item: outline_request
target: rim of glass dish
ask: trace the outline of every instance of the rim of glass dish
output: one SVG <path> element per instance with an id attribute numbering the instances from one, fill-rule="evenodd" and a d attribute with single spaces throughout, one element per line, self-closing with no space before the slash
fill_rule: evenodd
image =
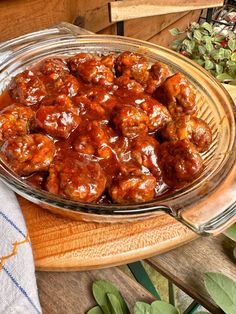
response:
<path id="1" fill-rule="evenodd" d="M 107 205 L 88 203 L 84 203 L 77 201 L 73 201 L 42 190 L 39 190 L 27 184 L 21 180 L 0 160 L 0 179 L 9 186 L 17 193 L 29 199 L 36 200 L 45 204 L 59 207 L 77 212 L 81 212 L 94 214 L 111 215 L 127 215 L 149 213 L 158 209 L 168 211 L 168 207 L 172 209 L 173 205 L 176 200 L 180 202 L 182 207 L 185 207 L 186 199 L 184 199 L 187 194 L 194 197 L 200 186 L 202 179 L 196 180 L 191 184 L 184 188 L 176 191 L 168 196 L 162 196 L 148 202 L 136 204 L 111 204 Z M 204 74 L 204 76 L 212 86 L 215 85 L 213 90 L 219 89 L 218 93 L 220 96 L 220 91 L 226 96 L 229 106 L 228 110 L 232 109 L 232 114 L 236 115 L 236 107 L 231 97 L 221 84 L 203 68 L 189 59 L 167 48 L 143 41 L 131 38 L 111 35 L 80 35 L 76 36 L 71 34 L 61 35 L 55 32 L 55 38 L 51 38 L 24 46 L 9 56 L 8 61 L 12 60 L 13 58 L 21 53 L 33 51 L 37 48 L 41 48 L 52 44 L 59 45 L 57 36 L 60 36 L 60 44 L 70 44 L 72 40 L 75 45 L 75 39 L 79 49 L 79 45 L 85 43 L 89 44 L 104 41 L 108 41 L 114 44 L 127 44 L 130 46 L 137 46 L 138 49 L 150 50 L 155 54 L 156 49 L 159 53 L 162 51 L 180 59 L 185 63 L 197 70 L 199 74 Z M 220 181 L 218 177 L 217 183 L 213 186 L 207 192 L 196 197 L 195 202 L 206 197 L 210 194 L 214 192 L 227 177 L 231 170 L 236 160 L 236 139 L 234 135 L 230 153 L 224 163 L 223 169 L 220 170 Z M 212 180 L 219 175 L 218 171 L 211 176 Z M 231 133 L 235 132 L 235 122 L 234 127 Z M 33 39 L 34 33 L 31 34 Z"/>

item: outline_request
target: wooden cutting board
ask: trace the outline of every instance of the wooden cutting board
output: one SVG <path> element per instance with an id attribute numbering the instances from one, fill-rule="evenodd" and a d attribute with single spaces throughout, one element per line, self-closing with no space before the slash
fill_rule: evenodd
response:
<path id="1" fill-rule="evenodd" d="M 141 221 L 125 223 L 90 223 L 70 220 L 55 215 L 24 199 L 19 196 L 19 201 L 24 214 L 27 226 L 31 239 L 35 261 L 36 269 L 53 271 L 84 270 L 105 267 L 128 263 L 132 261 L 139 260 L 164 252 L 189 241 L 195 239 L 197 235 L 170 216 L 165 214 Z"/>
<path id="2" fill-rule="evenodd" d="M 19 201 L 24 214 L 28 230 L 31 238 L 36 268 L 39 270 L 61 271 L 94 269 L 128 263 L 136 260 L 140 260 L 169 250 L 175 247 L 197 238 L 196 234 L 169 215 L 165 214 L 141 221 L 129 223 L 116 223 L 112 224 L 104 223 L 89 223 L 70 220 L 55 215 L 24 199 L 19 196 Z M 236 99 L 236 87 L 224 85 L 228 90 L 234 99 Z"/>

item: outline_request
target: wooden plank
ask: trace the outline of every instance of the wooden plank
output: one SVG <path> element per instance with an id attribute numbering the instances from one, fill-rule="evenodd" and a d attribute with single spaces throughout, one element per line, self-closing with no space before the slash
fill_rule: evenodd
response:
<path id="1" fill-rule="evenodd" d="M 169 31 L 173 28 L 178 28 L 182 30 L 184 30 L 191 22 L 196 21 L 197 21 L 201 13 L 201 10 L 195 10 L 197 11 L 192 11 L 183 17 L 167 27 L 161 31 L 161 32 L 149 39 L 150 42 L 163 46 L 170 48 L 171 47 L 171 43 L 175 40 L 175 37 L 172 36 Z M 187 35 L 183 34 L 182 36 L 183 38 Z M 182 38 L 178 36 L 178 39 Z"/>
<path id="2" fill-rule="evenodd" d="M 196 234 L 169 215 L 160 213 L 144 220 L 122 223 L 97 223 L 71 220 L 58 216 L 52 214 L 46 210 L 18 196 L 32 243 L 36 269 L 43 270 L 63 271 L 68 270 L 84 270 L 107 267 L 132 262 L 155 255 L 192 240 L 196 238 Z"/>
<path id="3" fill-rule="evenodd" d="M 81 20 L 83 21 L 81 25 L 80 26 L 93 32 L 97 32 L 102 30 L 102 29 L 106 28 L 111 25 L 109 18 L 109 13 L 107 4 L 104 5 L 99 7 L 92 8 L 94 9 L 84 11 L 80 11 Z"/>
<path id="4" fill-rule="evenodd" d="M 172 281 L 180 288 L 196 300 L 212 313 L 216 314 L 223 313 L 213 301 L 212 301 L 205 288 L 203 280 L 204 273 L 209 271 L 214 272 L 219 272 L 223 273 L 236 281 L 236 269 L 232 254 L 233 247 L 236 246 L 234 242 L 223 235 L 220 235 L 216 237 L 202 237 L 188 244 L 166 253 L 149 259 L 146 261 L 150 264 L 159 272 Z"/>
<path id="5" fill-rule="evenodd" d="M 153 0 L 129 0 L 127 1 L 118 1 L 110 2 L 109 6 L 110 14 L 110 18 L 111 22 L 114 22 L 136 18 L 158 15 L 186 11 L 201 9 L 212 7 L 218 7 L 223 5 L 224 1 L 220 0 L 200 0 L 196 1 L 186 0 L 157 0 L 159 1 Z"/>
<path id="6" fill-rule="evenodd" d="M 166 14 L 164 15 L 149 17 L 129 20 L 124 22 L 124 35 L 126 36 L 135 38 L 143 40 L 147 40 L 149 39 L 177 20 L 186 15 L 189 12 L 182 12 L 180 13 Z"/>
<path id="7" fill-rule="evenodd" d="M 48 1 L 38 0 L 14 0 L 10 1 L 6 0 L 2 0 L 0 3 L 0 18 L 1 22 L 0 27 L 0 41 L 12 38 L 30 32 L 36 31 L 56 24 L 62 21 L 71 22 L 74 20 L 77 14 L 77 0 L 52 0 Z"/>
<path id="8" fill-rule="evenodd" d="M 111 281 L 120 291 L 127 303 L 130 309 L 132 309 L 136 301 L 144 301 L 150 303 L 154 301 L 154 297 L 140 285 L 117 268 L 111 268 L 97 271 L 83 272 L 55 273 L 47 272 L 38 272 L 36 273 L 40 301 L 42 308 L 44 314 L 85 313 L 96 304 L 92 294 L 92 285 L 93 281 L 100 279 Z"/>
<path id="9" fill-rule="evenodd" d="M 107 34 L 112 35 L 110 34 L 115 35 L 117 34 L 117 26 L 116 24 L 116 23 L 109 26 L 107 28 L 101 29 L 103 30 L 96 32 L 99 34 Z"/>

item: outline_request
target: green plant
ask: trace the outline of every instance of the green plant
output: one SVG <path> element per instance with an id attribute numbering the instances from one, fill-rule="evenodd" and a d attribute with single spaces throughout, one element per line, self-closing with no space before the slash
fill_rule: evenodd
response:
<path id="1" fill-rule="evenodd" d="M 181 31 L 176 28 L 171 29 L 170 31 L 173 36 L 177 36 L 182 34 L 186 34 L 186 36 L 183 40 L 179 39 L 175 40 L 172 44 L 172 48 L 187 57 L 188 57 L 196 62 L 207 70 L 221 82 L 228 83 L 236 85 L 236 37 L 234 32 L 229 31 L 227 35 L 220 34 L 215 32 L 212 25 L 206 22 L 199 24 L 193 21 L 185 31 Z"/>
<path id="2" fill-rule="evenodd" d="M 103 280 L 98 280 L 93 283 L 93 294 L 96 301 L 98 305 L 97 305 L 88 311 L 87 314 L 131 314 L 129 313 L 138 314 L 179 314 L 178 310 L 172 305 L 162 301 L 155 301 L 150 304 L 143 302 L 139 301 L 135 303 L 132 313 L 128 308 L 127 304 L 117 288 L 111 283 Z M 232 280 L 226 276 L 220 273 L 215 273 L 209 272 L 205 274 L 204 279 L 205 285 L 208 292 L 213 299 L 220 308 L 223 309 L 226 314 L 235 314 L 236 304 L 236 283 Z M 195 314 L 203 314 L 208 312 L 199 312 Z"/>

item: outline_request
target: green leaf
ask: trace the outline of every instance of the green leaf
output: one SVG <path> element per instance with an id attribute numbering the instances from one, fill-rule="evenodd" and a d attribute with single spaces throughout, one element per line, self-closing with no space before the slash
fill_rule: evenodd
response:
<path id="1" fill-rule="evenodd" d="M 216 76 L 217 79 L 222 82 L 228 82 L 233 80 L 233 78 L 228 74 L 224 72 L 225 73 L 222 73 Z"/>
<path id="2" fill-rule="evenodd" d="M 186 34 L 188 39 L 192 40 L 193 38 L 193 33 L 188 31 Z"/>
<path id="3" fill-rule="evenodd" d="M 198 30 L 194 30 L 193 37 L 198 40 L 201 41 L 202 37 L 202 35 L 200 31 Z"/>
<path id="4" fill-rule="evenodd" d="M 111 314 L 123 314 L 122 306 L 119 300 L 114 294 L 108 293 L 107 292 L 107 296 L 111 306 L 111 310 L 112 310 Z"/>
<path id="5" fill-rule="evenodd" d="M 199 64 L 199 65 L 204 66 L 204 62 L 205 63 L 202 59 L 193 59 L 193 61 L 194 61 Z"/>
<path id="6" fill-rule="evenodd" d="M 162 313 L 169 314 L 177 314 L 179 313 L 176 308 L 172 305 L 162 301 L 154 301 L 151 305 L 151 314 L 164 314 Z"/>
<path id="7" fill-rule="evenodd" d="M 124 300 L 120 294 L 118 289 L 113 285 L 109 282 L 104 280 L 99 280 L 94 282 L 92 288 L 93 294 L 95 299 L 102 309 L 105 314 L 110 314 L 110 303 L 107 296 L 108 293 L 114 294 L 117 297 L 121 304 L 123 312 L 123 314 L 129 314 L 129 310 Z"/>
<path id="8" fill-rule="evenodd" d="M 204 55 L 206 52 L 206 48 L 203 46 L 199 45 L 198 48 L 199 53 L 202 55 Z"/>
<path id="9" fill-rule="evenodd" d="M 211 52 L 214 48 L 212 43 L 210 40 L 206 42 L 205 46 L 208 52 Z"/>
<path id="10" fill-rule="evenodd" d="M 236 304 L 236 282 L 221 273 L 208 272 L 204 274 L 204 280 L 205 286 L 208 292 L 212 298 L 221 309 L 227 314 L 235 314 Z"/>
<path id="11" fill-rule="evenodd" d="M 96 306 L 94 307 L 87 312 L 87 314 L 104 314 L 104 313 L 99 306 Z"/>
<path id="12" fill-rule="evenodd" d="M 136 302 L 134 308 L 134 314 L 151 314 L 151 306 L 148 304 L 144 302 Z"/>
<path id="13" fill-rule="evenodd" d="M 179 51 L 181 47 L 182 41 L 183 40 L 175 40 L 174 42 L 173 40 L 172 46 L 171 44 L 172 49 Z"/>
<path id="14" fill-rule="evenodd" d="M 224 234 L 228 237 L 232 239 L 232 240 L 236 242 L 236 223 L 234 224 L 230 227 L 224 231 Z"/>
<path id="15" fill-rule="evenodd" d="M 236 70 L 236 62 L 229 60 L 228 59 L 227 64 L 228 68 L 231 70 Z"/>
<path id="16" fill-rule="evenodd" d="M 224 51 L 224 55 L 225 59 L 229 59 L 231 57 L 232 51 L 231 53 L 230 49 L 225 49 Z"/>
<path id="17" fill-rule="evenodd" d="M 231 60 L 235 62 L 236 62 L 236 52 L 233 52 L 231 56 Z"/>
<path id="18" fill-rule="evenodd" d="M 223 60 L 225 57 L 225 49 L 224 48 L 220 48 L 218 54 L 219 60 Z"/>
<path id="19" fill-rule="evenodd" d="M 214 37 L 214 41 L 217 42 L 221 42 L 225 40 L 225 36 L 223 35 L 217 35 Z"/>
<path id="20" fill-rule="evenodd" d="M 217 75 L 223 73 L 224 68 L 223 67 L 222 65 L 218 64 L 215 65 Z"/>
<path id="21" fill-rule="evenodd" d="M 205 29 L 210 33 L 211 33 L 213 29 L 212 30 L 212 25 L 206 22 L 205 22 L 201 24 L 201 27 Z"/>
<path id="22" fill-rule="evenodd" d="M 204 66 L 206 70 L 209 70 L 214 68 L 214 63 L 212 61 L 208 60 L 207 61 L 206 59 L 205 64 Z"/>
<path id="23" fill-rule="evenodd" d="M 232 38 L 230 40 L 229 38 L 228 45 L 228 47 L 232 50 L 230 51 L 234 51 L 236 48 L 236 39 Z"/>
<path id="24" fill-rule="evenodd" d="M 187 52 L 191 54 L 193 49 L 194 49 L 195 45 L 195 42 L 188 39 L 184 39 L 183 44 L 184 46 L 185 44 L 186 50 Z"/>
<path id="25" fill-rule="evenodd" d="M 182 33 L 180 31 L 178 28 L 174 28 L 170 30 L 169 30 L 171 34 L 171 35 L 176 36 Z"/>
<path id="26" fill-rule="evenodd" d="M 236 259 L 236 246 L 233 251 L 234 258 Z"/>

